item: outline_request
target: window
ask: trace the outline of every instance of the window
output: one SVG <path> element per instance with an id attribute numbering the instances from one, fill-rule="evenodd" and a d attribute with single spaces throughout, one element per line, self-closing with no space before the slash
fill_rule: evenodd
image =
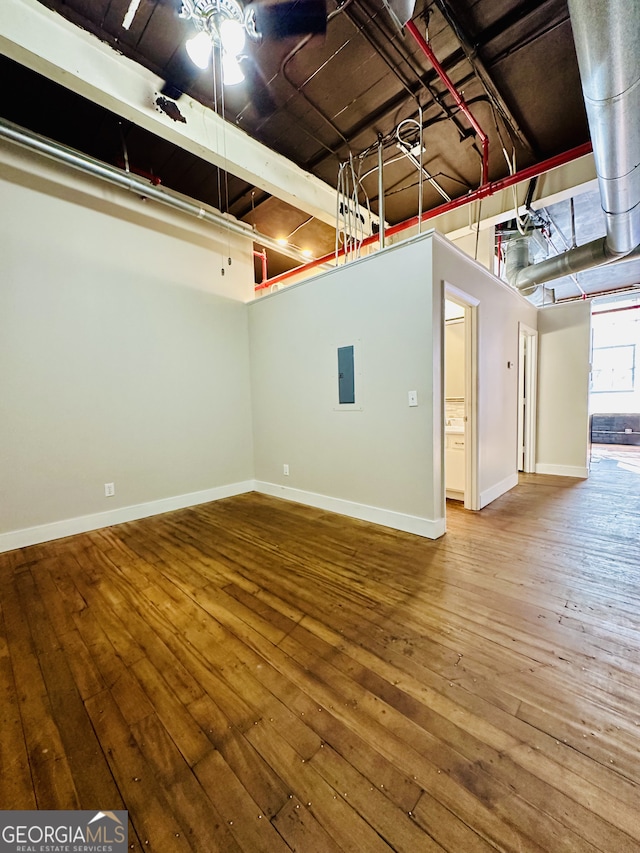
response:
<path id="1" fill-rule="evenodd" d="M 592 393 L 617 392 L 629 392 L 635 389 L 635 362 L 636 344 L 594 348 L 593 353 L 592 378 Z"/>

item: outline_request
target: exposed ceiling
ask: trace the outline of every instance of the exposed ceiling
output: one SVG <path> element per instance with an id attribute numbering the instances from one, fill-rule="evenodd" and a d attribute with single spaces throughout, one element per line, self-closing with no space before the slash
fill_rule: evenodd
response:
<path id="1" fill-rule="evenodd" d="M 443 192 L 454 199 L 481 184 L 481 147 L 477 137 L 409 33 L 399 34 L 381 0 L 347 0 L 339 8 L 330 0 L 326 37 L 268 39 L 247 49 L 258 70 L 252 80 L 220 90 L 211 71 L 196 70 L 185 53 L 185 40 L 194 33 L 193 24 L 178 17 L 182 0 L 141 0 L 129 31 L 122 24 L 131 0 L 39 0 L 43 4 L 219 114 L 254 138 L 335 188 L 339 165 L 352 155 L 373 211 L 378 212 L 378 141 L 383 143 L 385 220 L 393 225 L 418 213 L 418 169 L 398 148 L 397 128 L 410 145 L 416 142 L 415 124 L 401 122 L 423 116 L 424 166 Z M 503 148 L 518 170 L 588 141 L 589 135 L 566 0 L 417 0 L 413 19 L 489 138 L 489 177 L 492 181 L 510 174 Z M 274 238 L 283 237 L 318 256 L 334 250 L 336 232 L 330 225 L 139 126 L 87 100 L 6 56 L 0 56 L 3 85 L 0 116 L 114 165 L 128 161 L 132 170 L 158 178 L 164 185 L 230 213 Z M 598 198 L 582 198 L 575 228 L 578 243 L 591 239 L 593 228 L 599 206 Z M 612 288 L 605 272 L 579 274 L 580 286 L 589 292 Z M 423 211 L 442 203 L 442 194 L 431 182 L 423 182 Z M 550 213 L 570 241 L 571 231 L 563 203 Z M 624 264 L 624 286 L 640 282 L 640 264 Z M 286 258 L 269 253 L 269 274 L 274 274 L 294 264 Z M 566 298 L 579 292 L 575 280 L 561 281 L 557 293 Z"/>

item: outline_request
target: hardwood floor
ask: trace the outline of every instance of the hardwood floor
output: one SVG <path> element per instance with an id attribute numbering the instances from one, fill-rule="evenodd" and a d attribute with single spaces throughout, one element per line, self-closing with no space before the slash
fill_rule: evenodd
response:
<path id="1" fill-rule="evenodd" d="M 435 542 L 253 494 L 0 555 L 0 807 L 7 809 L 129 809 L 131 850 L 239 853 L 406 853 L 507 851 L 514 853 L 640 852 L 640 465 L 602 458 L 588 482 L 528 474 L 517 488 L 476 515 L 450 506 L 447 536 Z"/>

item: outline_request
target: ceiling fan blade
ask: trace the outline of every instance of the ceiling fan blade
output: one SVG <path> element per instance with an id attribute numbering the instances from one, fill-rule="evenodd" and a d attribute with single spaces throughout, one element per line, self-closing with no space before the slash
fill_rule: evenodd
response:
<path id="1" fill-rule="evenodd" d="M 270 39 L 279 40 L 294 36 L 322 34 L 326 33 L 327 19 L 326 0 L 284 0 L 280 2 L 261 2 L 253 5 L 252 9 L 255 13 L 255 24 L 258 34 L 264 39 Z"/>
<path id="2" fill-rule="evenodd" d="M 247 56 L 241 56 L 239 62 L 247 82 L 247 87 L 251 103 L 260 117 L 264 118 L 267 117 L 276 111 L 277 105 L 268 88 L 268 83 L 253 57 Z"/>

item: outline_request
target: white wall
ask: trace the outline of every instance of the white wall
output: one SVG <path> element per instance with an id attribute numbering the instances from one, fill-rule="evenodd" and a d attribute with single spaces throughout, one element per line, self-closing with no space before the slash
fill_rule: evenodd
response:
<path id="1" fill-rule="evenodd" d="M 518 321 L 537 327 L 536 309 L 441 237 L 429 233 L 246 306 L 253 292 L 251 243 L 0 144 L 0 549 L 1 550 L 230 494 L 257 486 L 274 493 L 433 537 L 444 532 L 442 340 L 443 294 L 448 282 L 478 301 L 479 369 L 478 412 L 480 505 L 484 505 L 513 485 L 516 472 Z M 561 473 L 583 471 L 586 452 L 586 385 L 588 381 L 588 304 L 549 308 L 541 344 L 539 469 Z M 337 347 L 352 343 L 358 348 L 358 411 L 337 411 Z M 105 482 L 115 482 L 116 496 L 104 498 Z M 417 390 L 419 406 L 408 407 L 409 390 Z M 569 435 L 558 437 L 558 422 Z"/>
<path id="2" fill-rule="evenodd" d="M 555 305 L 540 310 L 538 320 L 539 339 L 537 453 L 536 472 L 541 473 L 584 477 L 588 476 L 588 413 L 591 306 L 589 301 L 577 301 L 571 303 Z"/>
<path id="3" fill-rule="evenodd" d="M 258 301 L 250 306 L 250 327 L 256 478 L 264 491 L 430 535 L 441 533 L 443 516 L 442 345 L 443 293 L 448 282 L 478 301 L 479 368 L 478 411 L 480 506 L 484 506 L 517 483 L 517 365 L 519 321 L 536 328 L 536 308 L 438 235 L 432 232 Z M 354 342 L 361 348 L 362 411 L 336 412 L 337 376 L 336 347 Z M 407 407 L 407 392 L 416 388 L 420 405 L 416 409 Z M 373 507 L 380 511 L 378 517 L 366 512 Z M 283 474 L 283 465 L 289 465 L 289 476 Z"/>
<path id="4" fill-rule="evenodd" d="M 431 289 L 431 240 L 422 238 L 384 251 L 262 299 L 249 306 L 256 477 L 262 490 L 431 536 L 443 533 L 441 404 L 440 365 L 434 382 L 434 346 L 440 362 L 441 291 Z M 355 344 L 359 376 L 355 402 L 360 411 L 337 411 L 337 346 Z M 419 406 L 408 407 L 408 390 L 417 390 Z M 290 465 L 290 476 L 283 475 L 283 464 Z"/>
<path id="5" fill-rule="evenodd" d="M 469 228 L 468 233 L 458 234 L 455 236 L 447 236 L 450 241 L 467 255 L 475 260 L 486 269 L 493 273 L 495 265 L 495 229 L 492 227 L 483 227 L 479 232 L 474 228 Z"/>
<path id="6" fill-rule="evenodd" d="M 4 149 L 0 151 L 0 511 L 0 550 L 49 538 L 246 488 L 253 475 L 247 309 L 243 302 L 252 288 L 251 244 L 229 243 L 226 233 L 218 240 L 201 223 L 145 206 L 139 199 L 68 174 L 60 167 L 41 167 L 48 175 L 22 169 L 21 158 Z M 230 244 L 234 264 L 223 278 L 220 257 L 228 257 Z M 104 498 L 104 483 L 115 482 L 116 496 Z"/>
<path id="7" fill-rule="evenodd" d="M 478 488 L 481 508 L 515 485 L 517 481 L 518 346 L 519 338 L 519 321 L 535 329 L 537 322 L 537 310 L 524 298 L 443 238 L 437 236 L 434 240 L 434 284 L 451 285 L 466 293 L 477 303 L 478 321 L 478 406 L 477 421 L 478 443 Z"/>

